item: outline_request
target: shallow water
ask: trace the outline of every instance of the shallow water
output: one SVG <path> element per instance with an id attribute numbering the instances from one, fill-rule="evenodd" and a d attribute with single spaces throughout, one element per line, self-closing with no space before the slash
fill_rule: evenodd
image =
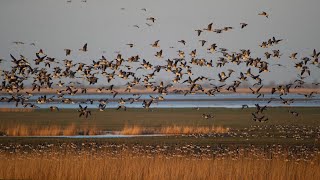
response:
<path id="1" fill-rule="evenodd" d="M 240 94 L 236 93 L 230 94 L 221 93 L 214 96 L 209 96 L 205 94 L 200 94 L 188 95 L 184 96 L 183 94 L 171 94 L 163 96 L 166 100 L 155 102 L 151 104 L 151 108 L 185 108 L 208 107 L 240 108 L 246 103 L 249 107 L 254 107 L 257 103 L 261 105 L 267 105 L 270 107 L 276 107 L 289 106 L 284 104 L 283 104 L 278 95 L 267 94 L 266 93 L 264 97 L 256 99 L 256 95 L 250 94 Z M 119 94 L 114 99 L 112 94 L 80 94 L 72 96 L 68 95 L 64 96 L 64 98 L 71 98 L 74 104 L 66 104 L 62 103 L 60 99 L 53 95 L 47 95 L 47 98 L 54 96 L 54 101 L 49 103 L 43 104 L 37 104 L 36 101 L 41 95 L 35 95 L 29 98 L 29 100 L 25 102 L 34 103 L 41 108 L 47 108 L 51 106 L 56 106 L 60 108 L 78 108 L 78 104 L 81 104 L 90 108 L 98 108 L 99 103 L 98 100 L 101 99 L 108 99 L 108 103 L 106 108 L 118 108 L 118 101 L 120 98 L 127 99 L 132 97 L 136 98 L 139 96 L 134 96 L 131 94 Z M 316 94 L 313 98 L 306 98 L 302 95 L 296 94 L 289 94 L 281 97 L 285 99 L 294 99 L 294 103 L 290 104 L 290 106 L 297 107 L 320 107 L 320 95 Z M 131 104 L 128 102 L 124 105 L 128 108 L 142 108 L 142 100 L 149 100 L 152 98 L 149 96 L 158 97 L 158 94 L 142 94 L 138 102 L 135 102 Z M 14 102 L 0 102 L 0 108 L 15 108 L 16 106 Z M 88 99 L 94 100 L 93 104 L 87 103 L 88 104 L 83 103 Z M 275 100 L 268 104 L 269 98 L 276 98 Z M 1 97 L 9 97 L 11 96 L 5 95 L 1 95 Z M 23 107 L 20 103 L 18 109 Z"/>
<path id="2" fill-rule="evenodd" d="M 129 135 L 111 134 L 107 134 L 103 135 L 84 135 L 66 136 L 13 136 L 11 137 L 16 137 L 20 138 L 24 137 L 41 138 L 124 138 L 141 137 L 154 137 L 165 136 L 169 136 L 171 135 L 159 134 L 153 134 L 133 135 Z"/>

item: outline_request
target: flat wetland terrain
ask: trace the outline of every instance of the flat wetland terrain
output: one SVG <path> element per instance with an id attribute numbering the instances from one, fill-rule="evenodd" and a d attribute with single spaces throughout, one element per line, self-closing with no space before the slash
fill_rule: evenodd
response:
<path id="1" fill-rule="evenodd" d="M 97 132 L 106 132 L 104 131 L 120 132 L 127 128 L 136 127 L 142 129 L 155 130 L 151 132 L 140 131 L 132 134 L 157 134 L 157 129 L 172 127 L 181 128 L 185 127 L 192 128 L 206 128 L 219 127 L 226 130 L 223 134 L 215 131 L 206 133 L 189 132 L 187 133 L 171 133 L 167 132 L 168 136 L 147 137 L 113 138 L 89 138 L 90 140 L 110 142 L 136 142 L 145 143 L 162 142 L 179 143 L 187 141 L 194 141 L 198 143 L 251 143 L 255 144 L 276 143 L 305 143 L 318 144 L 320 129 L 320 113 L 319 108 L 310 108 L 302 107 L 300 108 L 289 108 L 300 113 L 297 117 L 289 113 L 287 108 L 268 108 L 264 113 L 268 116 L 269 120 L 265 122 L 257 122 L 252 120 L 251 112 L 255 112 L 255 108 L 240 109 L 218 108 L 204 108 L 196 109 L 192 108 L 158 109 L 130 109 L 123 111 L 112 109 L 108 109 L 102 112 L 96 110 L 92 110 L 92 115 L 87 118 L 79 118 L 76 110 L 63 109 L 58 112 L 51 112 L 48 110 L 38 110 L 30 112 L 1 112 L 0 123 L 0 130 L 4 136 L 10 130 L 17 130 L 24 128 L 40 129 L 44 128 L 53 127 L 60 129 L 67 129 L 71 127 L 77 129 L 84 129 L 88 130 L 93 129 Z M 54 137 L 50 138 L 34 137 L 30 138 L 24 137 L 11 137 L 14 136 L 28 136 L 28 134 L 21 134 L 17 133 L 0 138 L 0 142 L 19 141 L 35 141 L 35 139 L 42 141 L 54 141 Z M 57 138 L 62 141 L 87 141 L 88 138 Z M 215 117 L 206 120 L 201 114 L 211 114 Z M 39 134 L 33 133 L 32 136 L 39 136 L 44 134 Z M 80 135 L 79 134 L 70 134 L 59 134 L 61 135 Z M 202 138 L 194 139 L 198 136 Z"/>
<path id="2" fill-rule="evenodd" d="M 223 126 L 233 128 L 247 128 L 253 125 L 290 125 L 313 126 L 320 125 L 320 112 L 318 107 L 311 108 L 305 107 L 271 108 L 270 106 L 264 113 L 269 117 L 268 121 L 260 123 L 251 120 L 252 116 L 251 113 L 256 112 L 255 108 L 240 109 L 224 108 L 199 108 L 199 110 L 192 108 L 157 109 L 151 109 L 147 110 L 138 108 L 139 109 L 127 109 L 127 111 L 111 109 L 108 109 L 102 112 L 96 110 L 92 110 L 92 115 L 87 118 L 80 117 L 79 119 L 77 110 L 63 109 L 59 111 L 51 112 L 49 110 L 37 110 L 29 112 L 6 112 L 2 111 L 0 119 L 2 126 L 28 125 L 33 126 L 48 126 L 53 125 L 66 126 L 72 124 L 80 125 L 85 124 L 89 126 L 94 126 L 104 130 L 120 130 L 126 125 L 137 125 L 145 127 L 157 127 L 174 125 L 189 126 L 213 126 L 211 125 Z M 291 115 L 287 110 L 295 110 L 301 114 L 297 117 Z M 213 119 L 206 119 L 201 116 L 205 113 L 214 115 Z"/>
<path id="3" fill-rule="evenodd" d="M 269 108 L 262 113 L 268 117 L 268 121 L 263 122 L 253 121 L 251 113 L 255 112 L 256 108 L 237 109 L 225 108 L 206 108 L 142 109 L 134 109 L 128 108 L 127 111 L 110 109 L 101 112 L 96 109 L 91 109 L 93 115 L 86 118 L 79 118 L 77 110 L 65 109 L 52 112 L 48 110 L 1 109 L 0 116 L 0 178 L 9 179 L 112 179 L 166 179 L 233 179 L 237 177 L 241 179 L 318 179 L 320 175 L 320 113 L 319 108 L 299 107 Z M 145 134 L 156 136 L 134 137 L 102 137 L 103 133 L 109 133 L 135 135 Z M 289 109 L 300 113 L 297 117 L 288 112 Z M 202 114 L 212 114 L 213 118 L 205 119 Z M 85 135 L 101 135 L 99 136 L 83 136 Z"/>

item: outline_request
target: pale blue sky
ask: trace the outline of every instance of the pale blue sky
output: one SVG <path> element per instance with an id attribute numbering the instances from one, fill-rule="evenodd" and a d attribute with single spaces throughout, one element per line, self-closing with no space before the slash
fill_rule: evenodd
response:
<path id="1" fill-rule="evenodd" d="M 275 80 L 279 82 L 289 81 L 297 77 L 296 71 L 293 67 L 294 63 L 289 60 L 288 56 L 295 51 L 299 52 L 299 57 L 311 55 L 314 48 L 320 51 L 320 13 L 319 9 L 320 5 L 320 0 L 279 0 L 226 0 L 222 1 L 208 0 L 156 0 L 115 0 L 111 1 L 89 0 L 85 4 L 79 0 L 72 0 L 71 4 L 65 0 L 8 0 L 0 2 L 0 58 L 9 59 L 9 53 L 17 55 L 22 53 L 31 59 L 35 57 L 34 53 L 41 48 L 49 55 L 61 59 L 65 58 L 63 49 L 68 48 L 75 50 L 79 49 L 87 41 L 89 50 L 87 54 L 76 52 L 70 57 L 75 61 L 92 62 L 93 59 L 98 59 L 106 51 L 104 55 L 110 59 L 115 59 L 115 51 L 120 51 L 125 58 L 138 54 L 143 58 L 154 63 L 164 64 L 165 59 L 178 57 L 176 50 L 180 49 L 189 54 L 191 50 L 197 49 L 200 57 L 216 60 L 221 54 L 213 56 L 207 54 L 205 49 L 212 43 L 217 43 L 218 47 L 228 48 L 231 52 L 241 49 L 251 49 L 253 56 L 261 56 L 265 60 L 263 54 L 266 50 L 259 47 L 262 42 L 273 36 L 284 40 L 281 44 L 268 49 L 270 53 L 272 49 L 280 49 L 283 54 L 282 58 L 277 62 L 273 60 L 268 60 L 271 64 L 276 63 L 284 64 L 288 68 L 276 67 L 269 68 L 273 72 L 263 75 L 266 81 Z M 198 38 L 194 29 L 202 29 L 212 22 L 215 28 L 221 28 L 225 26 L 233 26 L 234 30 L 221 34 L 205 32 Z M 217 76 L 217 73 L 230 68 L 235 68 L 234 64 L 222 69 L 212 69 L 195 67 L 194 71 L 200 75 Z M 164 52 L 164 60 L 158 60 L 153 56 L 158 49 L 151 48 L 149 44 L 156 40 L 160 40 L 160 45 Z M 320 77 L 320 68 L 312 67 L 311 77 L 307 78 L 307 82 L 312 82 Z M 146 27 L 146 18 L 151 16 L 157 19 L 155 24 L 151 27 Z M 17 47 L 12 41 L 21 41 L 27 44 L 34 42 L 36 47 L 26 45 Z M 270 14 L 269 19 L 256 15 L 264 10 Z M 205 47 L 201 47 L 198 40 L 203 39 L 208 41 Z M 245 22 L 249 25 L 241 31 L 239 22 Z M 187 45 L 183 46 L 176 41 L 186 39 Z M 5 62 L 0 65 L 2 69 L 8 68 L 9 64 Z M 134 43 L 135 47 L 131 49 L 126 46 L 127 43 Z M 242 65 L 237 68 L 243 70 L 247 69 Z M 141 8 L 146 8 L 147 12 L 142 11 Z M 132 26 L 139 25 L 139 29 Z M 166 75 L 159 78 L 166 79 Z M 175 49 L 169 49 L 172 45 Z"/>

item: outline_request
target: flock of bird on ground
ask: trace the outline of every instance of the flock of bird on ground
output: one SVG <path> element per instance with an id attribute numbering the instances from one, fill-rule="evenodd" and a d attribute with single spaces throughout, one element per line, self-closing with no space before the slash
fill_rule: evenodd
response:
<path id="1" fill-rule="evenodd" d="M 29 159 L 31 154 L 35 156 L 38 155 L 45 159 L 54 157 L 57 155 L 65 155 L 65 152 L 70 152 L 70 154 L 81 155 L 87 155 L 94 159 L 100 160 L 103 158 L 124 159 L 124 153 L 129 157 L 153 157 L 157 154 L 157 157 L 165 157 L 169 159 L 176 157 L 187 157 L 191 160 L 202 159 L 206 159 L 210 160 L 213 158 L 216 160 L 230 158 L 237 160 L 242 157 L 253 160 L 262 159 L 268 160 L 280 158 L 286 161 L 292 161 L 298 164 L 303 164 L 307 162 L 317 162 L 316 156 L 319 154 L 319 150 L 316 145 L 293 145 L 289 147 L 281 144 L 254 145 L 240 146 L 236 144 L 232 145 L 218 144 L 209 145 L 190 143 L 162 144 L 157 144 L 121 143 L 107 142 L 103 143 L 95 141 L 74 142 L 68 141 L 69 142 L 46 143 L 40 144 L 20 142 L 13 142 L 9 144 L 1 144 L 0 148 L 0 152 L 19 155 L 21 159 Z M 243 134 L 243 138 L 247 138 L 248 134 Z M 9 159 L 14 157 L 12 156 L 5 155 Z"/>
<path id="2" fill-rule="evenodd" d="M 50 98 L 45 95 L 38 98 L 36 103 L 41 104 L 53 102 L 55 96 L 63 103 L 69 104 L 75 102 L 70 98 L 64 98 L 64 95 L 74 95 L 78 93 L 86 94 L 89 88 L 96 88 L 96 93 L 112 93 L 114 99 L 119 92 L 114 87 L 114 83 L 118 77 L 126 82 L 124 92 L 130 93 L 134 86 L 139 87 L 143 87 L 148 90 L 158 93 L 158 97 L 152 97 L 151 95 L 149 100 L 141 100 L 144 108 L 149 109 L 152 103 L 163 100 L 169 92 L 187 95 L 187 94 L 204 93 L 211 96 L 224 90 L 235 93 L 242 82 L 251 81 L 255 83 L 248 89 L 259 98 L 265 95 L 259 91 L 263 88 L 263 80 L 261 76 L 264 73 L 268 73 L 270 66 L 286 66 L 280 63 L 275 64 L 271 63 L 269 58 L 278 63 L 283 54 L 278 50 L 273 50 L 269 53 L 268 49 L 282 43 L 283 39 L 278 39 L 273 37 L 261 43 L 260 47 L 268 50 L 265 53 L 265 60 L 259 57 L 252 57 L 250 49 L 241 49 L 237 52 L 231 52 L 227 49 L 219 46 L 215 43 L 209 45 L 206 49 L 209 54 L 219 54 L 220 58 L 213 60 L 208 60 L 204 58 L 198 58 L 197 49 L 192 50 L 189 54 L 182 50 L 177 50 L 177 56 L 171 59 L 165 60 L 163 56 L 164 51 L 161 48 L 161 40 L 156 40 L 149 45 L 156 51 L 154 55 L 162 64 L 155 64 L 145 59 L 141 59 L 139 55 L 130 56 L 125 59 L 123 55 L 119 52 L 114 59 L 108 59 L 104 55 L 98 60 L 94 60 L 90 63 L 78 62 L 68 59 L 72 53 L 85 53 L 89 50 L 87 42 L 78 50 L 64 49 L 65 55 L 65 60 L 59 60 L 48 55 L 41 49 L 36 53 L 33 62 L 28 60 L 24 55 L 14 55 L 10 54 L 12 64 L 11 69 L 4 69 L 1 73 L 2 83 L 0 87 L 0 91 L 8 93 L 11 97 L 1 97 L 0 101 L 5 102 L 15 102 L 17 107 L 20 103 L 25 107 L 37 108 L 36 104 L 28 102 L 29 97 L 33 96 L 33 92 L 39 93 L 43 89 L 52 89 L 57 85 L 60 89 L 56 89 L 56 95 Z M 287 56 L 292 60 L 292 64 L 297 70 L 298 78 L 292 83 L 281 85 L 271 88 L 270 93 L 275 93 L 279 94 L 278 98 L 271 98 L 268 103 L 275 100 L 280 100 L 283 104 L 288 105 L 294 102 L 294 99 L 285 99 L 281 96 L 286 95 L 290 92 L 290 88 L 302 88 L 307 83 L 303 80 L 310 76 L 312 66 L 319 70 L 320 67 L 318 61 L 320 53 L 315 48 L 310 55 L 298 59 L 298 53 L 294 52 Z M 193 73 L 193 67 L 198 67 L 219 68 L 224 67 L 229 63 L 239 65 L 244 63 L 247 70 L 238 74 L 232 68 L 226 71 L 218 72 L 215 77 L 208 77 L 202 76 L 196 77 Z M 202 33 L 223 33 L 235 29 L 234 27 L 215 28 L 212 22 L 205 27 L 200 29 L 196 29 L 195 37 L 200 37 Z M 256 111 L 252 113 L 252 120 L 259 122 L 267 121 L 268 117 L 263 113 L 268 108 L 255 103 Z M 162 80 L 159 84 L 153 80 L 161 70 L 173 75 L 172 83 L 165 84 Z M 134 93 L 133 97 L 126 99 L 120 98 L 117 110 L 121 109 L 126 110 L 126 103 L 140 102 L 140 96 Z M 79 104 L 79 117 L 83 116 L 87 118 L 91 113 L 90 109 Z M 25 89 L 24 82 L 33 79 L 31 92 L 20 93 Z M 109 99 L 100 99 L 98 107 L 100 111 L 104 111 Z M 146 25 L 151 26 L 158 21 L 156 17 L 146 17 Z M 184 89 L 174 88 L 174 84 L 187 85 L 189 89 Z M 199 39 L 200 48 L 207 46 L 207 40 Z M 309 94 L 300 94 L 307 98 L 311 98 L 318 92 L 312 92 Z M 178 40 L 177 45 L 185 46 L 188 42 L 185 40 Z M 213 114 L 202 114 L 203 118 L 208 119 L 214 118 Z M 298 112 L 291 110 L 287 111 L 294 116 L 299 116 Z M 246 28 L 248 23 L 240 23 L 240 29 Z M 97 87 L 98 80 L 108 86 Z M 268 18 L 269 14 L 265 12 L 257 14 Z M 51 111 L 60 110 L 55 106 L 50 106 Z M 126 44 L 129 48 L 134 48 L 135 44 L 130 43 Z M 210 88 L 203 88 L 203 83 L 210 84 Z M 84 104 L 88 103 L 92 104 L 94 100 L 88 99 Z M 87 83 L 80 83 L 76 79 L 83 79 Z M 23 45 L 25 42 L 12 42 L 18 45 Z M 234 79 L 231 84 L 225 83 L 230 80 L 232 76 Z M 74 81 L 70 83 L 63 80 L 68 78 Z M 243 105 L 241 109 L 248 108 L 248 105 Z M 143 75 L 141 76 L 137 75 L 139 70 Z M 137 28 L 141 28 L 138 24 L 133 26 Z M 1 59 L 0 63 L 9 60 Z M 320 83 L 312 83 L 317 87 Z M 148 11 L 144 7 L 141 11 Z M 34 42 L 31 45 L 35 46 Z"/>

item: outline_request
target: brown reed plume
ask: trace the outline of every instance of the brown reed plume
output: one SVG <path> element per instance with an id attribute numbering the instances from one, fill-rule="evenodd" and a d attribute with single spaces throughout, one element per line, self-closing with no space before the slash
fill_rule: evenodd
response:
<path id="1" fill-rule="evenodd" d="M 102 133 L 103 132 L 99 130 L 95 127 L 89 127 L 91 128 L 84 126 L 78 127 L 74 124 L 71 124 L 71 125 L 64 127 L 56 125 L 44 126 L 37 126 L 33 125 L 29 126 L 25 125 L 18 125 L 6 127 L 1 127 L 0 125 L 0 131 L 3 135 L 12 136 L 64 136 L 85 135 L 98 135 Z"/>
<path id="2" fill-rule="evenodd" d="M 143 127 L 135 125 L 131 126 L 125 125 L 123 129 L 120 132 L 120 134 L 127 135 L 132 135 L 151 134 L 201 134 L 220 133 L 225 133 L 229 132 L 230 129 L 219 126 L 215 127 L 216 126 L 208 127 L 200 126 L 196 127 L 190 126 L 175 126 L 177 125 L 158 128 L 153 128 Z"/>
<path id="3" fill-rule="evenodd" d="M 191 156 L 182 158 L 176 157 L 167 157 L 162 155 L 148 156 L 130 156 L 126 153 L 119 156 L 107 155 L 103 153 L 93 155 L 92 153 L 71 154 L 73 153 L 60 154 L 53 151 L 50 155 L 32 154 L 9 154 L 0 153 L 0 178 L 7 179 L 69 179 L 164 179 L 244 179 L 254 179 L 258 180 L 263 179 L 303 179 L 310 180 L 320 178 L 320 172 L 319 155 L 311 162 L 286 161 L 280 158 L 266 159 L 262 157 L 253 157 L 241 155 L 235 159 L 230 157 L 220 158 L 196 158 Z"/>

